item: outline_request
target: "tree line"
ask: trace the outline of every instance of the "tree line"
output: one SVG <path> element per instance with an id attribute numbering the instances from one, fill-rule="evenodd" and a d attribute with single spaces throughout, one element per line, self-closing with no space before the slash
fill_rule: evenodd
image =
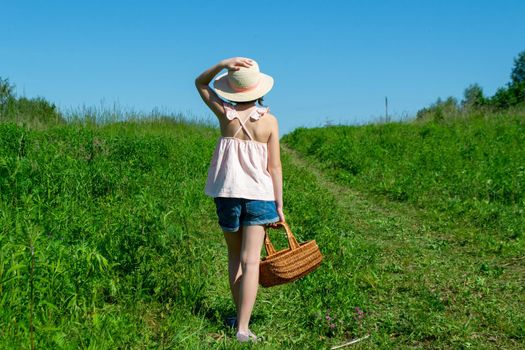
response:
<path id="1" fill-rule="evenodd" d="M 442 119 L 448 115 L 473 112 L 494 112 L 506 110 L 513 107 L 517 107 L 525 106 L 525 51 L 522 51 L 514 60 L 514 64 L 510 76 L 511 80 L 505 86 L 498 89 L 493 96 L 485 96 L 482 87 L 477 83 L 469 85 L 464 91 L 463 98 L 460 102 L 454 97 L 449 97 L 445 100 L 439 99 L 430 106 L 422 109 L 417 112 L 416 119 L 432 119 L 437 120 Z"/>

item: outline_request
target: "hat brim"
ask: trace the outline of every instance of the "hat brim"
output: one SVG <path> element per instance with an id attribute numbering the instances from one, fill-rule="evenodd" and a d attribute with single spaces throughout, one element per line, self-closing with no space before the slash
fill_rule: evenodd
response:
<path id="1" fill-rule="evenodd" d="M 265 95 L 272 89 L 274 82 L 272 77 L 264 73 L 260 73 L 260 80 L 257 86 L 253 89 L 246 91 L 241 92 L 237 92 L 232 89 L 228 83 L 227 77 L 228 73 L 227 72 L 220 75 L 215 79 L 213 84 L 215 92 L 220 96 L 228 100 L 235 102 L 244 102 L 256 100 L 261 97 Z"/>

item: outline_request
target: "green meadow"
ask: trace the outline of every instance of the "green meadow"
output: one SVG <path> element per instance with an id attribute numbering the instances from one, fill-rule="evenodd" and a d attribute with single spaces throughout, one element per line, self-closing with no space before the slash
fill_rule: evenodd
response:
<path id="1" fill-rule="evenodd" d="M 367 125 L 298 129 L 282 138 L 285 215 L 298 241 L 316 240 L 325 258 L 318 270 L 295 282 L 267 289 L 260 288 L 250 328 L 266 340 L 253 348 L 268 349 L 327 349 L 367 335 L 371 336 L 345 349 L 520 349 L 525 347 L 525 267 L 524 252 L 525 214 L 525 114 L 520 109 L 512 113 L 483 113 L 439 120 L 380 123 Z M 226 245 L 216 220 L 214 202 L 204 195 L 206 173 L 219 132 L 213 124 L 171 116 L 152 115 L 140 118 L 98 120 L 90 113 L 67 119 L 46 103 L 38 110 L 4 109 L 0 126 L 0 349 L 240 349 L 250 347 L 236 342 L 234 330 L 223 326 L 223 318 L 235 313 L 228 286 Z M 287 247 L 283 231 L 270 231 L 277 249 Z"/>
<path id="2" fill-rule="evenodd" d="M 433 212 L 443 219 L 477 227 L 491 233 L 491 245 L 516 247 L 525 232 L 525 110 L 513 113 L 477 114 L 447 120 L 403 123 L 372 124 L 364 126 L 338 126 L 307 129 L 303 128 L 297 129 L 283 138 L 284 143 L 297 151 L 300 155 L 315 162 L 324 173 L 340 185 L 379 196 L 392 201 L 404 203 Z"/>

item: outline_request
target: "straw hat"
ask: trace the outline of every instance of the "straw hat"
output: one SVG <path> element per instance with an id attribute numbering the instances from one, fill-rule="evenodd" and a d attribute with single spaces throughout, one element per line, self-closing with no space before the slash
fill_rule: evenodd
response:
<path id="1" fill-rule="evenodd" d="M 214 81 L 213 85 L 215 90 L 218 95 L 228 100 L 235 102 L 243 102 L 255 100 L 265 95 L 272 89 L 274 81 L 272 77 L 266 74 L 260 72 L 258 64 L 252 59 L 252 64 L 249 68 L 243 67 L 236 71 L 230 70 L 226 73 L 219 75 Z"/>

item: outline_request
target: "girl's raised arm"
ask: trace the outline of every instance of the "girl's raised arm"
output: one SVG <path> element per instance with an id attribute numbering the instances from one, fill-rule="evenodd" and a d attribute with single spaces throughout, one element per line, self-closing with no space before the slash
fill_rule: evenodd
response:
<path id="1" fill-rule="evenodd" d="M 250 59 L 239 57 L 232 58 L 223 60 L 202 73 L 196 78 L 195 83 L 197 89 L 202 99 L 213 112 L 219 117 L 225 115 L 224 109 L 222 105 L 222 101 L 215 92 L 209 85 L 211 81 L 218 73 L 224 69 L 233 70 L 239 70 L 240 67 L 244 67 L 248 68 L 252 65 L 252 61 Z"/>

